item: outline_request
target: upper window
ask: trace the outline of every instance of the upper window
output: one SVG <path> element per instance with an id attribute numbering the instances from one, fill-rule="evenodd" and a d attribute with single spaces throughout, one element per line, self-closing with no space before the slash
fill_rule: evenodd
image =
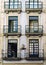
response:
<path id="1" fill-rule="evenodd" d="M 38 16 L 29 16 L 29 20 L 30 32 L 32 31 L 33 32 L 38 32 L 38 24 L 39 26 L 38 21 Z"/>
<path id="2" fill-rule="evenodd" d="M 38 16 L 29 16 L 29 20 L 38 20 Z"/>
<path id="3" fill-rule="evenodd" d="M 35 27 L 39 26 L 38 25 L 38 16 L 29 16 L 29 23 L 30 27 L 32 25 Z"/>
<path id="4" fill-rule="evenodd" d="M 10 8 L 14 9 L 12 8 L 17 8 L 17 4 L 19 0 L 9 0 L 10 6 Z"/>
<path id="5" fill-rule="evenodd" d="M 9 19 L 9 32 L 17 32 L 18 30 L 18 16 L 10 16 Z"/>
<path id="6" fill-rule="evenodd" d="M 30 8 L 38 8 L 38 0 L 29 0 L 30 2 Z"/>

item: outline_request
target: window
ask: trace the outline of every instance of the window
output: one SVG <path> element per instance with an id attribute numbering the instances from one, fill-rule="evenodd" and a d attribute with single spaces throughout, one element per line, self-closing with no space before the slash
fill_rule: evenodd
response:
<path id="1" fill-rule="evenodd" d="M 30 8 L 37 8 L 38 6 L 38 0 L 29 0 L 30 6 Z"/>
<path id="2" fill-rule="evenodd" d="M 9 16 L 9 26 L 8 24 L 9 28 L 9 32 L 18 32 L 18 16 Z"/>
<path id="3" fill-rule="evenodd" d="M 9 2 L 6 2 L 4 6 L 7 10 L 9 7 Z"/>
<path id="4" fill-rule="evenodd" d="M 29 16 L 29 20 L 38 20 L 38 16 Z"/>
<path id="5" fill-rule="evenodd" d="M 29 55 L 32 57 L 38 57 L 39 51 L 39 40 L 37 39 L 30 39 L 29 42 Z"/>
<path id="6" fill-rule="evenodd" d="M 30 2 L 30 8 L 33 8 L 33 2 Z"/>
<path id="7" fill-rule="evenodd" d="M 38 32 L 38 24 L 39 26 L 38 21 L 38 16 L 29 16 L 29 27 L 31 32 Z"/>
<path id="8" fill-rule="evenodd" d="M 14 57 L 14 58 L 17 57 L 17 46 L 18 40 L 16 39 L 12 40 L 14 39 L 10 39 L 9 41 L 8 39 L 8 57 L 11 57 L 9 58 Z"/>
<path id="9" fill-rule="evenodd" d="M 13 8 L 13 0 L 8 1 L 10 2 L 10 8 Z"/>
<path id="10" fill-rule="evenodd" d="M 18 2 L 14 2 L 14 8 L 17 8 L 18 6 Z"/>
<path id="11" fill-rule="evenodd" d="M 10 8 L 14 9 L 12 8 L 17 8 L 17 4 L 19 0 L 9 0 L 10 6 Z"/>
<path id="12" fill-rule="evenodd" d="M 39 3 L 35 2 L 34 3 L 34 7 L 32 8 L 37 8 L 37 4 Z"/>
<path id="13" fill-rule="evenodd" d="M 39 4 L 38 8 L 41 8 L 42 6 L 40 1 Z"/>

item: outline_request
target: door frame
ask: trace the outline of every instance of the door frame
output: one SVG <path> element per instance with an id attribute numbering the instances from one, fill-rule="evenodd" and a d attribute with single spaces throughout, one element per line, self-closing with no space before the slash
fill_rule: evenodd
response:
<path id="1" fill-rule="evenodd" d="M 18 49 L 18 39 L 8 39 L 8 43 L 9 43 L 9 40 L 17 40 L 17 49 Z M 7 47 L 7 56 L 8 56 L 8 47 Z M 11 43 L 12 44 L 12 43 Z M 8 46 L 8 45 L 7 46 Z M 18 55 L 18 54 L 17 54 Z"/>
<path id="2" fill-rule="evenodd" d="M 29 57 L 30 55 L 30 40 L 38 40 L 38 57 L 39 55 L 39 39 L 29 39 Z M 33 42 L 33 46 L 34 48 L 34 44 Z M 33 52 L 34 54 L 34 50 L 33 48 Z M 34 57 L 35 57 L 35 56 L 34 55 Z"/>

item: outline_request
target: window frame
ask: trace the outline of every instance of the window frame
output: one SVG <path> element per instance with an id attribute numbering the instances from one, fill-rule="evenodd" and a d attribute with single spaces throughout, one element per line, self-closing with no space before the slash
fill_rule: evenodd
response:
<path id="1" fill-rule="evenodd" d="M 29 39 L 29 57 L 30 55 L 30 43 L 31 45 L 30 40 L 37 40 L 38 44 L 38 57 L 39 55 L 39 39 Z M 33 55 L 35 53 L 34 50 L 34 46 L 35 42 L 33 42 Z M 37 48 L 37 47 L 36 46 L 36 48 Z M 36 49 L 35 48 L 35 50 L 36 50 Z"/>
<path id="2" fill-rule="evenodd" d="M 14 27 L 13 25 L 12 28 L 13 29 L 13 26 L 16 30 L 17 33 L 18 31 L 18 16 L 9 16 L 8 19 L 8 32 L 10 31 L 10 27 L 9 23 L 10 25 L 10 20 L 14 22 L 15 20 L 17 25 Z M 14 32 L 16 32 L 14 30 L 11 31 Z M 11 18 L 10 19 L 10 17 L 11 17 Z"/>
<path id="3" fill-rule="evenodd" d="M 16 40 L 17 42 L 17 50 L 18 48 L 18 39 L 8 39 L 8 44 L 11 43 L 11 44 L 15 43 L 16 44 L 15 42 L 10 43 L 12 42 L 9 42 L 9 40 L 13 40 L 11 41 Z M 7 52 L 9 52 L 9 47 L 8 46 L 10 45 L 7 45 Z M 8 55 L 10 53 L 7 53 L 7 57 Z M 11 56 L 11 58 L 12 58 L 12 57 Z"/>

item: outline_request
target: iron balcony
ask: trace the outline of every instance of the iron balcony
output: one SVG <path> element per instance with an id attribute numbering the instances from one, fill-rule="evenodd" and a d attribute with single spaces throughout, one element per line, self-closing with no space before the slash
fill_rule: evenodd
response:
<path id="1" fill-rule="evenodd" d="M 25 34 L 31 36 L 42 36 L 43 34 L 43 26 L 41 25 L 36 26 L 30 25 L 32 26 L 26 25 L 25 30 Z"/>
<path id="2" fill-rule="evenodd" d="M 25 59 L 29 61 L 37 61 L 44 60 L 44 50 L 43 49 L 39 49 L 38 53 L 38 55 L 36 51 L 35 54 L 31 54 L 33 53 L 31 51 L 29 55 L 29 53 L 26 54 L 26 58 Z"/>
<path id="3" fill-rule="evenodd" d="M 43 8 L 43 3 L 40 1 L 36 2 L 38 1 L 33 2 L 33 1 L 28 2 L 30 1 L 26 1 L 25 4 L 26 12 L 37 12 L 41 13 Z"/>
<path id="4" fill-rule="evenodd" d="M 32 56 L 34 57 L 30 56 L 32 55 L 32 51 L 31 53 L 28 52 L 27 54 L 25 51 L 24 58 L 21 56 L 21 52 L 17 53 L 17 57 L 16 58 L 14 52 L 12 57 L 8 57 L 8 54 L 10 53 L 6 52 L 6 49 L 4 53 L 4 49 L 2 52 L 2 58 L 3 60 L 12 61 L 17 61 L 21 60 L 32 61 L 41 61 L 42 60 L 43 62 L 44 58 L 44 50 L 43 49 L 39 49 L 38 56 L 36 54 L 38 53 L 35 53 L 36 56 Z M 34 55 L 35 54 L 33 54 L 33 55 Z"/>
<path id="5" fill-rule="evenodd" d="M 2 58 L 3 60 L 12 61 L 17 61 L 21 60 L 21 54 L 19 53 L 17 53 L 17 57 L 16 57 L 14 52 L 12 52 L 13 54 L 13 56 L 11 57 L 8 56 L 8 53 L 10 55 L 7 51 L 6 53 L 6 49 L 5 52 L 3 49 L 2 51 Z"/>
<path id="6" fill-rule="evenodd" d="M 21 26 L 19 24 L 16 28 L 15 26 L 13 27 L 9 27 L 8 25 L 4 25 L 3 28 L 3 32 L 4 36 L 15 36 L 13 35 L 17 36 L 21 36 Z"/>
<path id="7" fill-rule="evenodd" d="M 11 12 L 21 12 L 22 8 L 21 10 L 22 7 L 22 5 L 21 1 L 16 1 L 14 2 L 10 1 L 12 2 L 6 1 L 4 3 L 4 10 L 6 13 Z"/>

